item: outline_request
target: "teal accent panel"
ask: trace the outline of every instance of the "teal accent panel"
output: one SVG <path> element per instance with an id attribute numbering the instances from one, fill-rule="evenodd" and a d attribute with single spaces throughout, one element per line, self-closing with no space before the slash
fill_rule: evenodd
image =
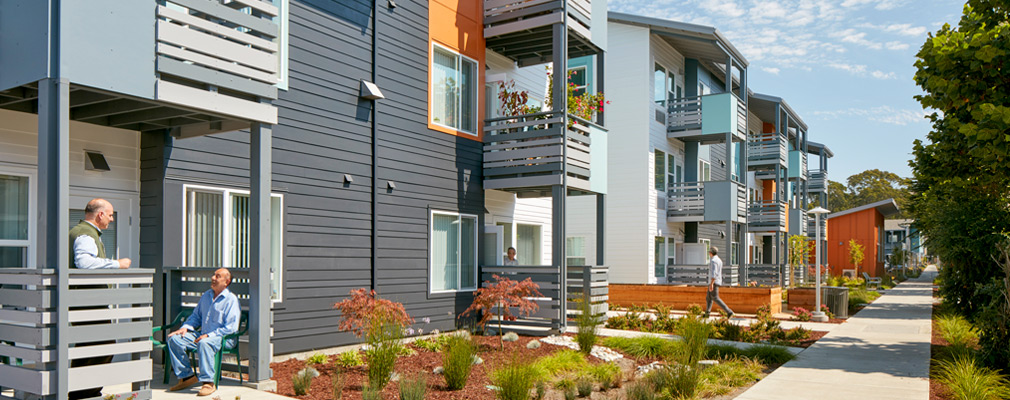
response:
<path id="1" fill-rule="evenodd" d="M 73 83 L 149 99 L 154 99 L 155 71 L 155 46 L 156 2 L 132 0 L 90 0 L 86 1 L 62 1 L 61 58 L 62 74 Z"/>
<path id="2" fill-rule="evenodd" d="M 704 183 L 704 221 L 728 221 L 736 219 L 736 184 L 728 181 L 709 181 Z"/>
<path id="3" fill-rule="evenodd" d="M 608 170 L 608 140 L 609 132 L 602 128 L 595 126 L 590 126 L 590 139 L 591 137 L 590 152 L 591 161 L 590 170 L 590 188 L 594 193 L 607 194 Z"/>
<path id="4" fill-rule="evenodd" d="M 718 134 L 736 131 L 737 120 L 736 115 L 737 105 L 737 101 L 736 97 L 729 93 L 718 94 L 702 96 L 702 135 Z"/>
<path id="5" fill-rule="evenodd" d="M 49 30 L 48 12 L 49 2 L 37 0 L 1 0 L 0 5 L 0 90 L 4 90 L 40 80 L 48 76 L 48 52 Z"/>
<path id="6" fill-rule="evenodd" d="M 788 178 L 799 178 L 801 171 L 801 163 L 802 151 L 789 151 L 789 159 Z"/>
<path id="7" fill-rule="evenodd" d="M 570 59 L 568 60 L 568 68 L 570 69 L 583 66 L 586 67 L 587 91 L 590 93 L 595 93 L 595 82 L 596 80 L 594 70 L 593 56 L 586 56 Z"/>

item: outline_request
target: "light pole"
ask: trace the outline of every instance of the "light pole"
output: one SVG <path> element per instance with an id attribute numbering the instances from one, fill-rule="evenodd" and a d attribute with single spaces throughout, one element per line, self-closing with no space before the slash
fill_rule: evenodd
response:
<path id="1" fill-rule="evenodd" d="M 823 322 L 828 321 L 828 317 L 821 309 L 822 302 L 821 295 L 821 257 L 820 246 L 821 240 L 820 219 L 821 215 L 830 211 L 821 207 L 817 207 L 807 212 L 810 214 L 815 214 L 815 220 L 816 239 L 815 246 L 815 272 L 816 278 L 815 301 L 815 310 L 812 314 L 812 321 Z"/>
<path id="2" fill-rule="evenodd" d="M 910 227 L 911 223 L 906 222 L 898 224 L 905 229 L 905 233 L 904 237 L 905 245 L 903 250 L 905 251 L 904 261 L 903 263 L 902 270 L 905 271 L 909 269 L 909 267 L 911 256 L 910 238 L 909 235 Z"/>

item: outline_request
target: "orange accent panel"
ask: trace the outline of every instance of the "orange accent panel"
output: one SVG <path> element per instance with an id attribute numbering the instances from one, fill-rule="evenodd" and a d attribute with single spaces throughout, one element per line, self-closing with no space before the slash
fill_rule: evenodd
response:
<path id="1" fill-rule="evenodd" d="M 884 218 L 875 208 L 833 218 L 828 225 L 827 257 L 832 275 L 840 275 L 843 269 L 852 269 L 856 267 L 849 261 L 848 241 L 854 239 L 864 247 L 864 260 L 857 273 L 865 272 L 871 276 L 883 276 L 883 263 L 877 261 L 878 253 L 883 250 L 879 248 L 879 228 L 883 226 Z"/>
<path id="2" fill-rule="evenodd" d="M 762 195 L 764 201 L 773 201 L 775 196 L 776 184 L 775 180 L 769 179 L 763 181 L 763 190 Z"/>
<path id="3" fill-rule="evenodd" d="M 428 92 L 431 87 L 432 44 L 436 43 L 449 48 L 478 62 L 478 78 L 476 84 L 478 88 L 477 103 L 477 123 L 476 136 L 431 123 L 431 112 L 432 114 L 430 94 L 427 102 L 428 106 L 427 124 L 430 129 L 473 140 L 479 141 L 483 139 L 485 63 L 485 41 L 483 35 L 483 11 L 481 7 L 482 2 L 470 0 L 430 0 L 429 5 Z"/>
<path id="4" fill-rule="evenodd" d="M 763 123 L 763 133 L 775 133 L 775 125 L 772 123 Z"/>

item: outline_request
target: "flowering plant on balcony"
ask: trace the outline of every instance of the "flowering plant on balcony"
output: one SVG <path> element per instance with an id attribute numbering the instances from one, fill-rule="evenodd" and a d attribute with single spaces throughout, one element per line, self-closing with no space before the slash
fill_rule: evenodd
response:
<path id="1" fill-rule="evenodd" d="M 572 75 L 572 71 L 568 71 L 567 98 L 567 112 L 572 115 L 590 121 L 594 119 L 597 114 L 604 112 L 604 105 L 611 103 L 605 100 L 605 96 L 602 92 L 592 93 L 586 91 L 581 94 L 576 94 L 577 89 L 577 85 L 571 81 Z M 553 85 L 548 85 L 547 106 L 553 110 Z M 552 81 L 552 73 L 548 71 L 548 81 Z M 569 119 L 569 128 L 576 122 Z"/>

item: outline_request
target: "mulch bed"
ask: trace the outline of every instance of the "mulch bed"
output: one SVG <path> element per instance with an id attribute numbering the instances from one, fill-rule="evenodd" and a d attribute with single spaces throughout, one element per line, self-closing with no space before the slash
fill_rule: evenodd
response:
<path id="1" fill-rule="evenodd" d="M 932 322 L 931 349 L 931 359 L 938 357 L 945 347 L 949 346 L 949 342 L 944 339 L 940 333 L 935 318 Z M 931 377 L 929 381 L 930 391 L 930 400 L 954 400 L 953 395 L 949 389 Z M 933 313 L 936 314 L 938 310 L 938 304 L 933 304 Z"/>
<path id="2" fill-rule="evenodd" d="M 418 352 L 416 355 L 398 358 L 395 369 L 402 377 L 409 377 L 420 373 L 427 378 L 429 390 L 425 398 L 435 400 L 462 399 L 495 399 L 495 393 L 485 387 L 491 384 L 489 374 L 515 357 L 532 360 L 548 355 L 565 348 L 544 343 L 537 349 L 526 349 L 527 342 L 538 338 L 522 336 L 515 342 L 505 342 L 505 351 L 499 350 L 499 340 L 497 336 L 474 336 L 480 346 L 478 356 L 484 360 L 483 364 L 475 365 L 464 389 L 457 391 L 448 391 L 443 376 L 432 373 L 434 368 L 442 365 L 441 353 L 429 352 L 410 344 L 409 346 Z M 295 396 L 292 384 L 291 377 L 306 366 L 303 360 L 291 359 L 283 362 L 270 364 L 278 385 L 277 393 L 289 397 L 311 400 L 327 400 L 332 399 L 331 379 L 335 369 L 341 368 L 344 378 L 343 399 L 353 400 L 362 399 L 361 389 L 367 381 L 366 367 L 340 368 L 333 362 L 337 356 L 331 356 L 328 364 L 313 366 L 320 372 L 320 376 L 313 379 L 309 392 L 303 396 Z M 399 399 L 398 384 L 392 382 L 383 391 L 383 399 Z M 598 362 L 596 358 L 589 358 Z"/>

